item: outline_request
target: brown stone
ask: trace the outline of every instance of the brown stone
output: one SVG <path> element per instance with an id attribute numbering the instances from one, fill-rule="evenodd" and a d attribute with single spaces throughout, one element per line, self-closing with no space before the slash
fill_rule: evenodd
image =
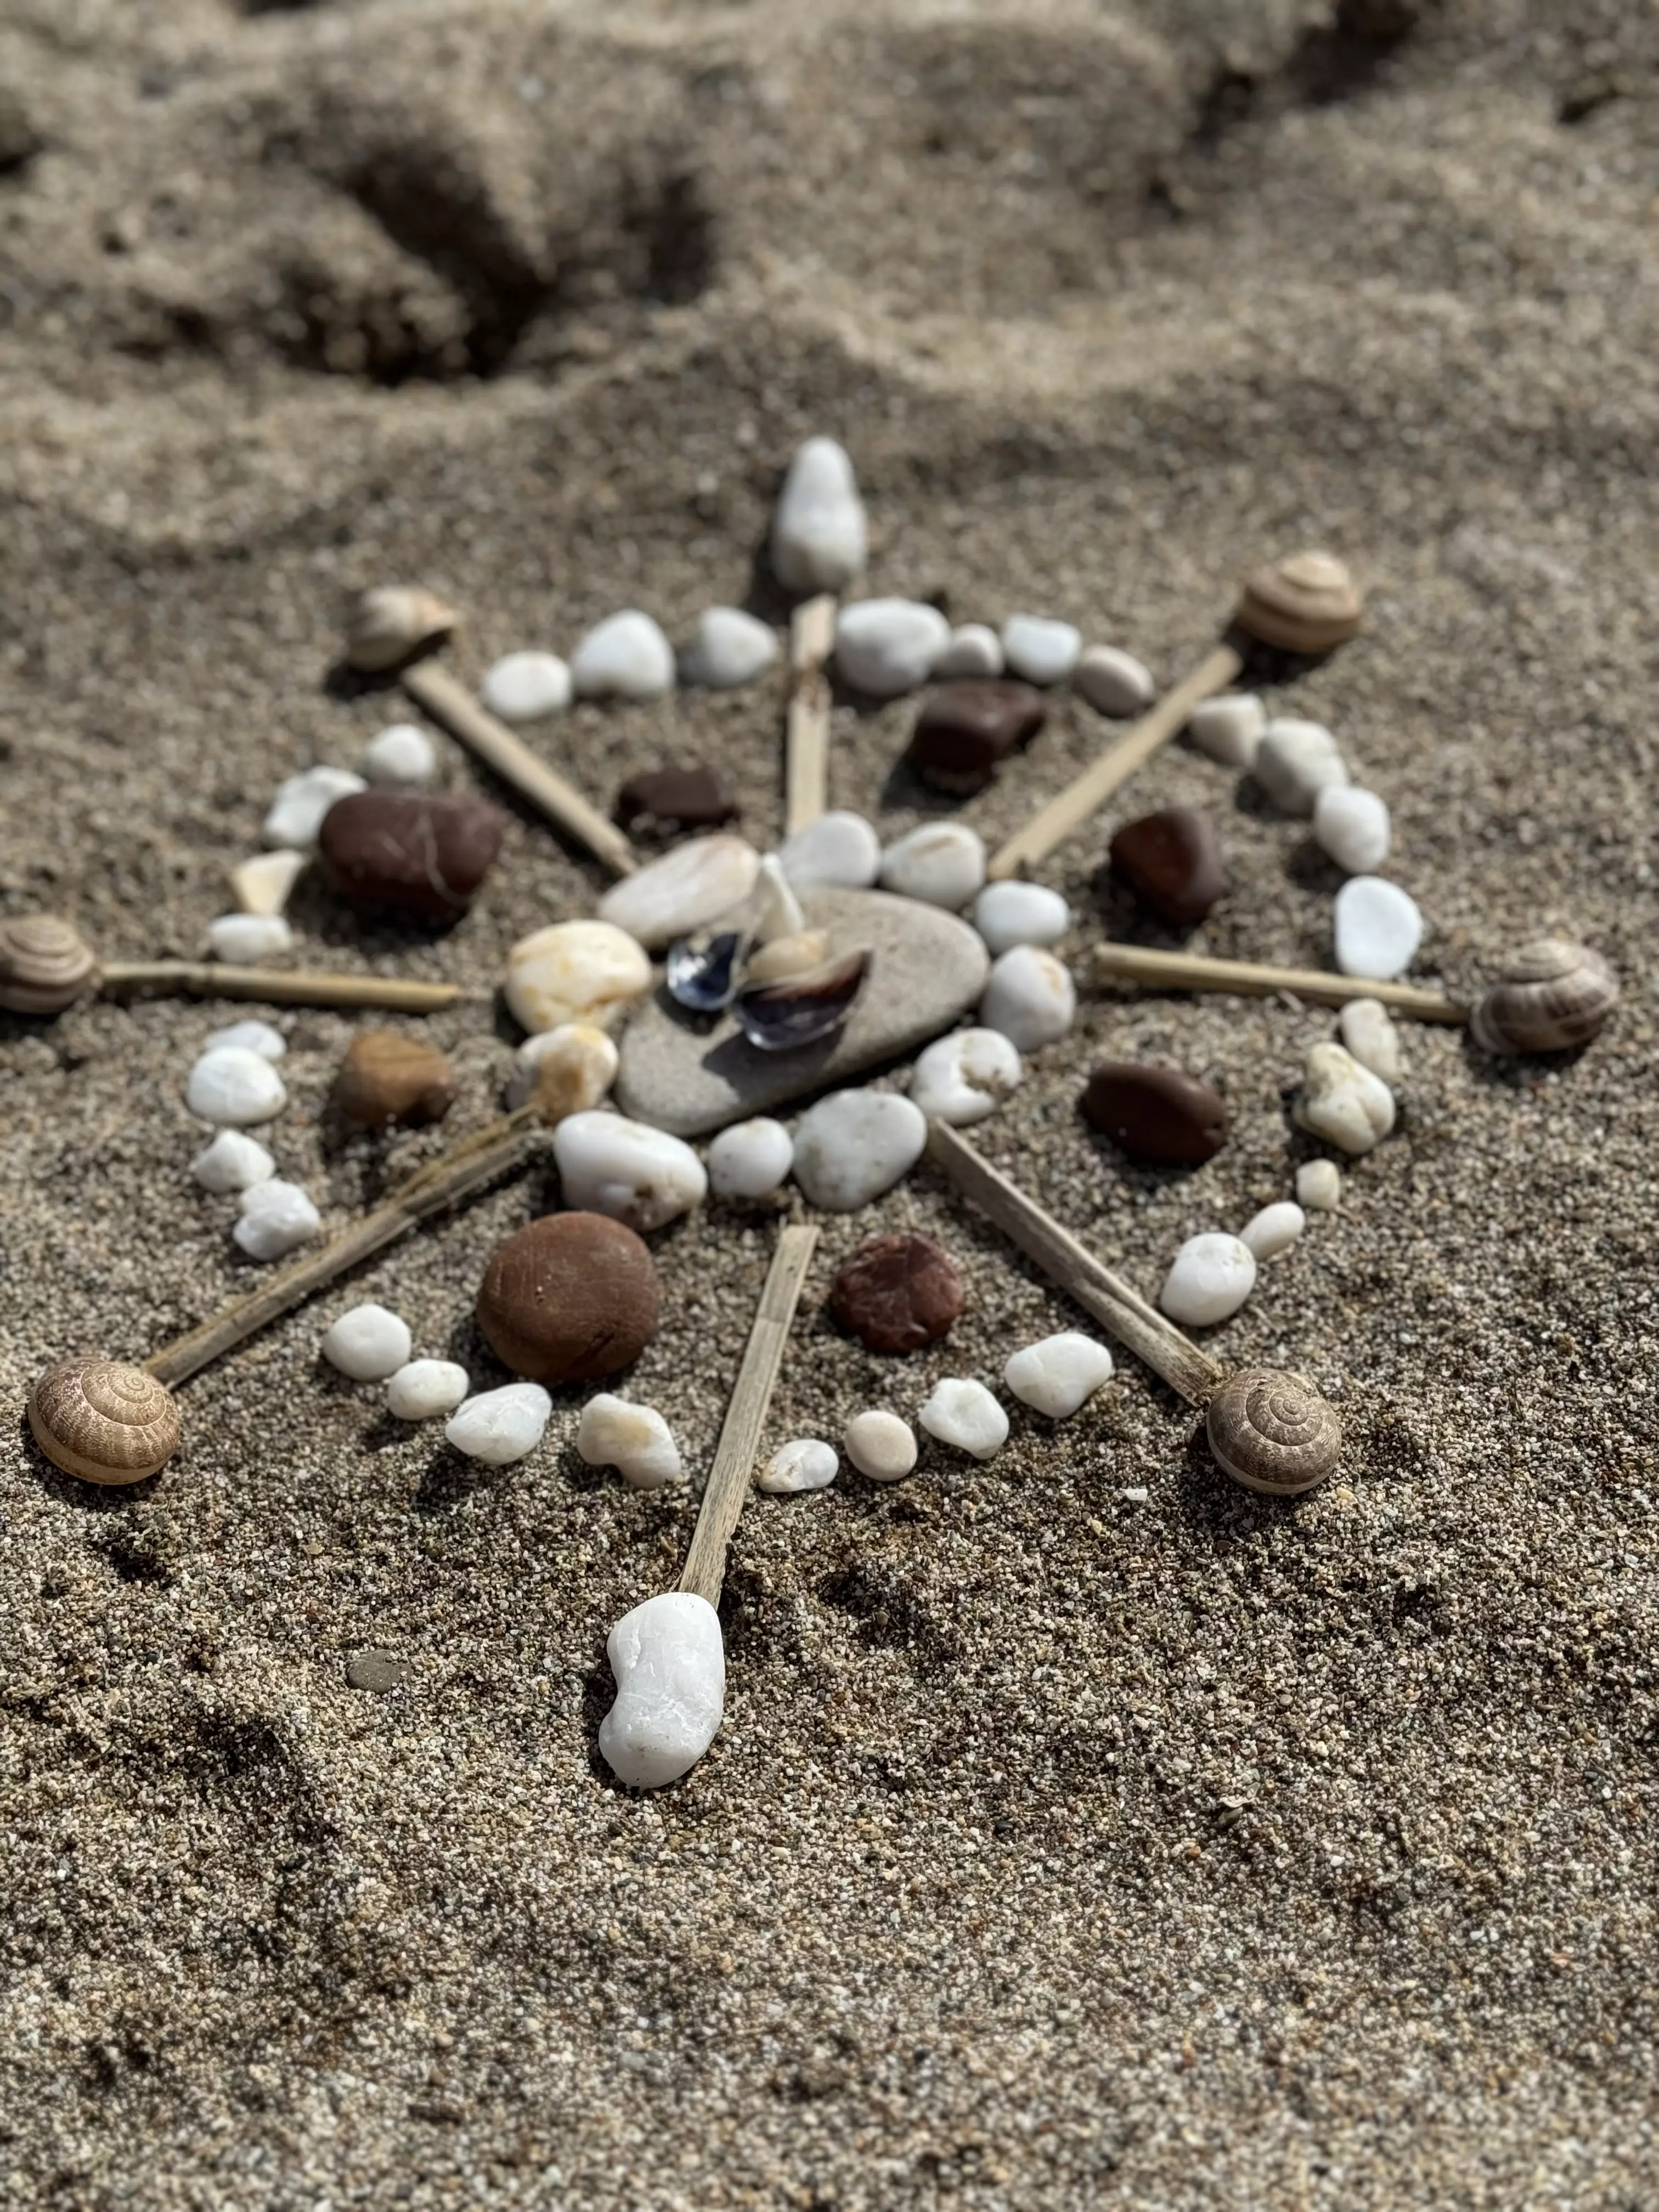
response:
<path id="1" fill-rule="evenodd" d="M 1042 694 L 1029 684 L 975 678 L 946 684 L 933 692 L 921 708 L 904 758 L 908 765 L 927 782 L 951 792 L 971 793 L 986 787 L 1004 760 L 1029 744 L 1043 726 L 1047 709 Z"/>
<path id="2" fill-rule="evenodd" d="M 1211 816 L 1202 809 L 1180 805 L 1157 811 L 1123 825 L 1112 838 L 1109 849 L 1112 866 L 1143 905 L 1155 915 L 1179 927 L 1201 921 L 1229 886 L 1225 857 L 1219 834 Z"/>
<path id="3" fill-rule="evenodd" d="M 434 920 L 453 920 L 468 908 L 500 850 L 504 824 L 498 809 L 470 797 L 368 790 L 337 800 L 325 817 L 319 836 L 319 854 L 325 878 L 337 892 L 355 906 L 389 910 Z"/>
<path id="4" fill-rule="evenodd" d="M 1163 1165 L 1197 1165 L 1212 1158 L 1222 1147 L 1228 1133 L 1225 1103 L 1208 1085 L 1171 1067 L 1109 1061 L 1094 1070 L 1080 1102 L 1085 1118 L 1137 1163 Z"/>
<path id="5" fill-rule="evenodd" d="M 652 1255 L 641 1239 L 624 1224 L 593 1212 L 571 1212 L 541 1217 L 500 1245 L 486 1269 L 476 1310 L 480 1329 L 491 1347 L 512 1372 L 550 1387 L 611 1376 L 630 1364 L 657 1331 L 661 1291 Z"/>
<path id="6" fill-rule="evenodd" d="M 916 1349 L 943 1336 L 965 1308 L 965 1291 L 960 1273 L 948 1252 L 932 1238 L 917 1231 L 884 1234 L 865 1243 L 842 1266 L 831 1285 L 830 1307 L 837 1321 L 871 1350 L 880 1352 L 901 1352 Z"/>
<path id="7" fill-rule="evenodd" d="M 384 1030 L 362 1033 L 350 1046 L 337 1073 L 333 1089 L 334 1103 L 345 1119 L 369 1127 L 425 1126 L 442 1120 L 457 1097 L 453 1067 L 447 1056 L 426 1042 Z"/>
<path id="8" fill-rule="evenodd" d="M 690 830 L 715 829 L 738 819 L 739 808 L 715 772 L 703 766 L 672 766 L 634 775 L 621 787 L 615 810 L 617 821 L 633 835 L 667 836 Z"/>

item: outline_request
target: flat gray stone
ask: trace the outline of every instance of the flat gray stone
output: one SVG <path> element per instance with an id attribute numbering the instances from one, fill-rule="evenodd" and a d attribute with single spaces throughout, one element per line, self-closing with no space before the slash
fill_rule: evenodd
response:
<path id="1" fill-rule="evenodd" d="M 799 1050 L 767 1054 L 747 1043 L 729 1012 L 710 1024 L 675 1006 L 663 986 L 637 1006 L 623 1037 L 615 1101 L 623 1114 L 683 1137 L 704 1134 L 797 1097 L 845 1085 L 866 1070 L 911 1051 L 946 1030 L 980 998 L 989 967 L 987 948 L 969 925 L 938 908 L 880 892 L 819 888 L 801 894 L 807 924 L 830 932 L 832 954 L 868 947 L 872 968 L 852 1015 L 836 1035 Z"/>

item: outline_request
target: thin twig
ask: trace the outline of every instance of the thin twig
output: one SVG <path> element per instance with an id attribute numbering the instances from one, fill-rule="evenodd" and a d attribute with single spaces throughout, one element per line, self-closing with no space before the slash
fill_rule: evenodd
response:
<path id="1" fill-rule="evenodd" d="M 108 962 L 100 965 L 100 987 L 107 991 L 256 1000 L 275 1004 L 371 1007 L 410 1012 L 436 1012 L 485 994 L 469 992 L 456 985 L 305 970 L 270 970 L 208 963 L 161 962 Z"/>
<path id="2" fill-rule="evenodd" d="M 824 667 L 834 644 L 837 604 L 834 594 L 820 594 L 796 606 L 791 622 L 792 686 L 788 708 L 786 743 L 786 836 L 793 836 L 819 818 L 827 808 L 830 692 Z"/>
<path id="3" fill-rule="evenodd" d="M 1161 990 L 1186 990 L 1245 995 L 1267 995 L 1284 991 L 1322 1005 L 1340 1006 L 1360 999 L 1375 999 L 1396 1012 L 1432 1023 L 1462 1024 L 1468 1020 L 1469 1008 L 1426 988 L 1396 982 L 1252 963 L 1108 943 L 1093 948 L 1090 957 L 1095 982 L 1104 984 L 1124 982 Z"/>

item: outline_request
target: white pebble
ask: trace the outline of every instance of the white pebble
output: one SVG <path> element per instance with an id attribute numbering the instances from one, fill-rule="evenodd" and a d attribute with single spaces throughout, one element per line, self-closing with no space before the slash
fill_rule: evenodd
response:
<path id="1" fill-rule="evenodd" d="M 531 723 L 564 712 L 571 703 L 574 686 L 571 667 L 560 657 L 546 651 L 520 650 L 497 659 L 485 673 L 480 688 L 483 705 L 501 720 L 511 723 Z M 605 687 L 634 696 L 656 696 L 656 690 L 635 691 L 627 682 L 613 682 Z"/>
<path id="2" fill-rule="evenodd" d="M 229 869 L 229 879 L 239 910 L 246 914 L 267 916 L 282 915 L 297 879 L 307 863 L 307 853 L 283 848 L 252 856 Z"/>
<path id="3" fill-rule="evenodd" d="M 934 606 L 896 597 L 855 602 L 841 609 L 837 620 L 835 653 L 837 667 L 848 685 L 876 699 L 891 698 L 927 683 L 935 661 L 950 641 L 950 624 Z"/>
<path id="4" fill-rule="evenodd" d="M 706 927 L 747 898 L 756 884 L 761 856 L 744 838 L 728 833 L 691 838 L 611 887 L 599 902 L 599 918 L 626 932 L 648 949 L 658 949 Z"/>
<path id="5" fill-rule="evenodd" d="M 451 1413 L 466 1396 L 471 1384 L 465 1368 L 453 1361 L 424 1358 L 407 1363 L 389 1378 L 386 1393 L 387 1409 L 395 1418 L 407 1421 L 421 1421 Z"/>
<path id="6" fill-rule="evenodd" d="M 553 1135 L 553 1147 L 567 1207 L 605 1214 L 642 1233 L 659 1227 L 699 1205 L 707 1194 L 708 1176 L 695 1152 L 683 1140 L 649 1126 L 605 1110 L 574 1113 L 557 1125 Z"/>
<path id="7" fill-rule="evenodd" d="M 465 1399 L 446 1425 L 446 1440 L 464 1455 L 493 1466 L 505 1465 L 523 1458 L 540 1443 L 551 1412 L 551 1397 L 540 1385 L 518 1382 Z"/>
<path id="8" fill-rule="evenodd" d="M 413 787 L 429 785 L 435 779 L 438 765 L 437 750 L 430 735 L 420 726 L 404 722 L 386 726 L 371 739 L 362 757 L 362 772 L 372 785 Z"/>
<path id="9" fill-rule="evenodd" d="M 957 912 L 975 898 L 985 883 L 986 854 L 982 838 L 965 823 L 949 822 L 921 825 L 886 848 L 881 857 L 880 882 L 892 892 Z"/>
<path id="10" fill-rule="evenodd" d="M 1338 1019 L 1342 1044 L 1359 1064 L 1391 1086 L 1399 1081 L 1402 1070 L 1398 1030 L 1386 1007 L 1376 999 L 1357 999 L 1344 1006 Z"/>
<path id="11" fill-rule="evenodd" d="M 1066 1419 L 1075 1413 L 1114 1373 L 1113 1356 L 1106 1346 L 1079 1332 L 1065 1330 L 1022 1349 L 1010 1357 L 1004 1371 L 1004 1382 L 1017 1398 L 1051 1419 Z"/>
<path id="12" fill-rule="evenodd" d="M 272 1062 L 282 1060 L 286 1054 L 286 1042 L 281 1033 L 266 1022 L 252 1019 L 230 1024 L 210 1032 L 204 1043 L 204 1051 L 234 1048 L 251 1051 Z"/>
<path id="13" fill-rule="evenodd" d="M 754 936 L 757 945 L 762 947 L 782 939 L 793 939 L 805 931 L 805 915 L 778 855 L 768 854 L 761 858 L 751 898 Z"/>
<path id="14" fill-rule="evenodd" d="M 918 1449 L 915 1436 L 907 1423 L 890 1412 L 872 1409 L 861 1412 L 850 1421 L 843 1433 L 843 1447 L 854 1468 L 872 1480 L 882 1482 L 897 1481 L 911 1473 L 916 1463 Z"/>
<path id="15" fill-rule="evenodd" d="M 1248 770 L 1253 767 L 1267 718 L 1264 703 L 1253 694 L 1223 694 L 1200 703 L 1194 711 L 1187 726 L 1197 746 L 1218 764 Z"/>
<path id="16" fill-rule="evenodd" d="M 967 623 L 954 629 L 934 663 L 932 672 L 937 679 L 994 678 L 1001 675 L 1005 665 L 1002 646 L 995 631 L 983 623 Z"/>
<path id="17" fill-rule="evenodd" d="M 281 915 L 258 915 L 240 912 L 218 917 L 208 926 L 207 936 L 213 957 L 230 964 L 250 964 L 276 957 L 292 949 L 293 935 L 289 923 Z"/>
<path id="18" fill-rule="evenodd" d="M 619 1781 L 629 1788 L 660 1788 L 683 1777 L 702 1758 L 718 1731 L 723 1714 L 726 1660 L 718 1616 L 704 1599 L 694 1593 L 674 1591 L 651 1599 L 630 1611 L 612 1628 L 605 1646 L 617 1692 L 599 1729 L 599 1749 Z"/>
<path id="19" fill-rule="evenodd" d="M 708 1174 L 714 1194 L 721 1199 L 754 1201 L 777 1192 L 789 1175 L 793 1159 L 793 1144 L 787 1129 L 775 1119 L 761 1117 L 729 1126 L 714 1139 L 708 1152 Z"/>
<path id="20" fill-rule="evenodd" d="M 270 1179 L 258 1182 L 242 1191 L 240 1218 L 231 1231 L 234 1243 L 252 1258 L 266 1262 L 279 1259 L 315 1237 L 322 1224 L 317 1209 L 303 1188 L 283 1179 Z"/>
<path id="21" fill-rule="evenodd" d="M 827 813 L 787 840 L 778 855 L 784 874 L 797 891 L 817 886 L 863 888 L 874 884 L 881 865 L 881 845 L 878 833 L 864 817 L 839 809 Z"/>
<path id="22" fill-rule="evenodd" d="M 1052 953 L 1030 945 L 1018 945 L 999 957 L 992 965 L 979 1010 L 981 1024 L 1005 1034 L 1023 1054 L 1059 1040 L 1069 1031 L 1076 1013 L 1075 989 L 1068 969 Z"/>
<path id="23" fill-rule="evenodd" d="M 1324 1042 L 1311 1048 L 1307 1054 L 1304 1086 L 1293 1110 L 1298 1125 L 1354 1157 L 1368 1152 L 1393 1128 L 1395 1111 L 1394 1097 L 1387 1085 L 1336 1043 Z"/>
<path id="24" fill-rule="evenodd" d="M 1152 704 L 1158 693 L 1151 672 L 1140 660 L 1126 651 L 1105 644 L 1089 647 L 1080 656 L 1073 672 L 1073 686 L 1098 713 L 1119 718 L 1141 714 Z"/>
<path id="25" fill-rule="evenodd" d="M 264 1146 L 238 1129 L 222 1127 L 208 1146 L 191 1161 L 191 1172 L 200 1184 L 216 1195 L 240 1192 L 271 1177 L 276 1169 L 273 1157 Z"/>
<path id="26" fill-rule="evenodd" d="M 1315 802 L 1312 830 L 1316 842 L 1332 860 L 1352 875 L 1373 872 L 1389 855 L 1391 840 L 1391 817 L 1386 802 L 1371 792 L 1348 785 L 1332 785 L 1321 791 Z"/>
<path id="27" fill-rule="evenodd" d="M 964 1451 L 981 1462 L 994 1457 L 1006 1442 L 1009 1432 L 1009 1416 L 993 1394 L 981 1383 L 971 1378 L 945 1378 L 939 1381 L 919 1413 L 920 1424 L 934 1439 Z"/>
<path id="28" fill-rule="evenodd" d="M 412 1349 L 411 1331 L 401 1318 L 383 1305 L 368 1302 L 350 1310 L 334 1322 L 324 1334 L 321 1345 L 322 1356 L 340 1372 L 357 1382 L 385 1381 L 409 1363 Z"/>
<path id="29" fill-rule="evenodd" d="M 1019 1085 L 1024 1070 L 1020 1055 L 1010 1039 L 996 1030 L 976 1028 L 956 1031 L 935 1041 L 917 1057 L 908 1096 L 922 1113 L 954 1127 L 968 1127 L 986 1118 Z"/>
<path id="30" fill-rule="evenodd" d="M 675 687 L 675 660 L 672 646 L 659 625 L 647 613 L 629 609 L 605 619 L 588 633 L 578 647 L 569 666 L 576 696 L 585 698 L 620 697 L 633 700 L 648 700 L 667 696 Z"/>
<path id="31" fill-rule="evenodd" d="M 781 490 L 771 532 L 770 554 L 773 571 L 787 590 L 799 593 L 841 592 L 863 570 L 867 555 L 867 528 L 850 458 L 837 442 L 825 436 L 808 439 L 794 454 Z"/>
<path id="32" fill-rule="evenodd" d="M 1046 947 L 1058 942 L 1070 929 L 1073 916 L 1066 901 L 1058 892 L 1037 884 L 1012 879 L 989 883 L 975 902 L 972 917 L 974 926 L 994 957 L 1022 944 Z"/>
<path id="33" fill-rule="evenodd" d="M 1222 1322 L 1238 1310 L 1248 1298 L 1255 1281 L 1256 1261 L 1249 1248 L 1236 1236 L 1211 1232 L 1189 1238 L 1180 1248 L 1164 1280 L 1158 1302 L 1167 1316 L 1184 1326 L 1203 1326 Z"/>
<path id="34" fill-rule="evenodd" d="M 1297 1170 L 1295 1180 L 1296 1197 L 1302 1206 L 1311 1211 L 1336 1211 L 1340 1208 L 1341 1191 L 1341 1174 L 1334 1162 L 1322 1158 L 1304 1163 Z"/>
<path id="35" fill-rule="evenodd" d="M 270 1120 L 281 1112 L 288 1099 L 284 1084 L 270 1061 L 257 1052 L 237 1047 L 208 1050 L 194 1064 L 186 1085 L 185 1102 L 191 1112 L 204 1121 L 227 1127 L 249 1127 Z"/>
<path id="36" fill-rule="evenodd" d="M 1045 686 L 1060 683 L 1072 674 L 1078 662 L 1082 647 L 1081 633 L 1067 622 L 1017 613 L 1005 620 L 1000 635 L 1007 666 L 1015 675 L 1030 683 Z"/>
<path id="37" fill-rule="evenodd" d="M 582 1407 L 576 1441 L 578 1455 L 591 1467 L 615 1466 L 630 1488 L 652 1491 L 680 1481 L 684 1475 L 681 1455 L 665 1419 L 656 1408 L 601 1392 Z"/>
<path id="38" fill-rule="evenodd" d="M 1258 1212 L 1240 1232 L 1240 1241 L 1248 1247 L 1258 1264 L 1270 1259 L 1289 1249 L 1304 1234 L 1306 1216 L 1301 1205 L 1287 1200 L 1273 1203 Z"/>
<path id="39" fill-rule="evenodd" d="M 263 824 L 262 836 L 267 846 L 308 849 L 315 845 L 325 816 L 337 799 L 366 790 L 365 779 L 352 772 L 329 766 L 318 766 L 282 781 Z"/>
<path id="40" fill-rule="evenodd" d="M 793 1166 L 795 1178 L 810 1203 L 828 1211 L 851 1212 L 865 1205 L 893 1187 L 920 1158 L 927 1137 L 926 1119 L 912 1101 L 891 1092 L 854 1088 L 833 1093 L 810 1108 L 796 1131 Z"/>
<path id="41" fill-rule="evenodd" d="M 563 1113 L 590 1110 L 601 1104 L 614 1082 L 619 1065 L 618 1048 L 606 1034 L 590 1023 L 568 1023 L 529 1037 L 518 1048 L 507 1087 L 507 1103 L 511 1109 L 528 1103 L 548 1075 Z"/>
<path id="42" fill-rule="evenodd" d="M 1397 979 L 1408 969 L 1421 943 L 1424 920 L 1414 901 L 1401 888 L 1373 875 L 1352 876 L 1337 894 L 1333 907 L 1335 959 L 1339 970 L 1345 975 L 1377 980 Z"/>
<path id="43" fill-rule="evenodd" d="M 523 1027 L 535 1035 L 572 1024 L 605 1028 L 651 987 L 651 960 L 641 944 L 625 931 L 605 921 L 579 920 L 550 924 L 517 942 L 509 953 L 503 994 L 509 1010 Z"/>
<path id="44" fill-rule="evenodd" d="M 1311 816 L 1319 794 L 1323 789 L 1347 784 L 1350 776 L 1331 732 L 1322 724 L 1297 718 L 1279 718 L 1269 721 L 1261 735 L 1253 765 L 1255 776 L 1272 802 L 1289 815 Z"/>
<path id="45" fill-rule="evenodd" d="M 757 1488 L 772 1494 L 789 1494 L 825 1488 L 834 1480 L 839 1468 L 839 1457 L 833 1446 L 817 1438 L 796 1438 L 782 1445 L 771 1457 L 756 1478 Z"/>
<path id="46" fill-rule="evenodd" d="M 744 610 L 720 605 L 705 611 L 699 617 L 694 640 L 681 656 L 681 671 L 685 682 L 714 689 L 735 689 L 753 680 L 777 660 L 780 643 L 775 629 Z"/>

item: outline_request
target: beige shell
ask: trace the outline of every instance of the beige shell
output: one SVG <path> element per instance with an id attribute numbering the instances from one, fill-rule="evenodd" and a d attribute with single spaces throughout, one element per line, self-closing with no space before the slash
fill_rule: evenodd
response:
<path id="1" fill-rule="evenodd" d="M 1253 1491 L 1273 1496 L 1292 1496 L 1316 1487 L 1330 1475 L 1339 1462 L 1342 1427 L 1338 1413 L 1310 1383 L 1282 1370 L 1256 1369 L 1238 1371 L 1225 1382 L 1210 1402 L 1206 1421 L 1208 1440 L 1217 1462 L 1233 1479 Z"/>
<path id="2" fill-rule="evenodd" d="M 1601 955 L 1572 940 L 1551 938 L 1535 940 L 1522 948 L 1474 1007 L 1470 1023 L 1474 1042 L 1489 1053 L 1506 1054 L 1563 1050 L 1584 1043 L 1600 1030 L 1620 996 L 1618 980 Z"/>
<path id="3" fill-rule="evenodd" d="M 1348 568 L 1339 558 L 1322 551 L 1306 551 L 1253 572 L 1245 580 L 1235 618 L 1237 624 L 1261 643 L 1303 654 L 1320 654 L 1353 636 L 1361 626 L 1363 602 Z"/>
<path id="4" fill-rule="evenodd" d="M 777 981 L 805 973 L 824 963 L 830 957 L 829 933 L 821 930 L 804 930 L 771 940 L 750 955 L 744 971 L 744 981 L 753 984 Z"/>
<path id="5" fill-rule="evenodd" d="M 30 915 L 0 923 L 0 1007 L 16 1013 L 50 1014 L 60 1012 L 82 994 L 91 982 L 96 965 L 94 952 L 71 924 L 49 915 Z"/>
<path id="6" fill-rule="evenodd" d="M 95 1358 L 64 1362 L 48 1370 L 38 1381 L 28 1404 L 28 1421 L 39 1446 L 59 1468 L 78 1477 L 105 1486 L 137 1482 L 155 1473 L 175 1453 L 180 1439 L 180 1418 L 172 1391 L 144 1369 L 120 1362 Z"/>
<path id="7" fill-rule="evenodd" d="M 459 621 L 456 611 L 430 592 L 419 587 L 381 586 L 364 591 L 356 600 L 348 618 L 347 659 L 352 667 L 366 672 L 380 672 L 397 667 L 426 646 L 447 637 Z"/>

